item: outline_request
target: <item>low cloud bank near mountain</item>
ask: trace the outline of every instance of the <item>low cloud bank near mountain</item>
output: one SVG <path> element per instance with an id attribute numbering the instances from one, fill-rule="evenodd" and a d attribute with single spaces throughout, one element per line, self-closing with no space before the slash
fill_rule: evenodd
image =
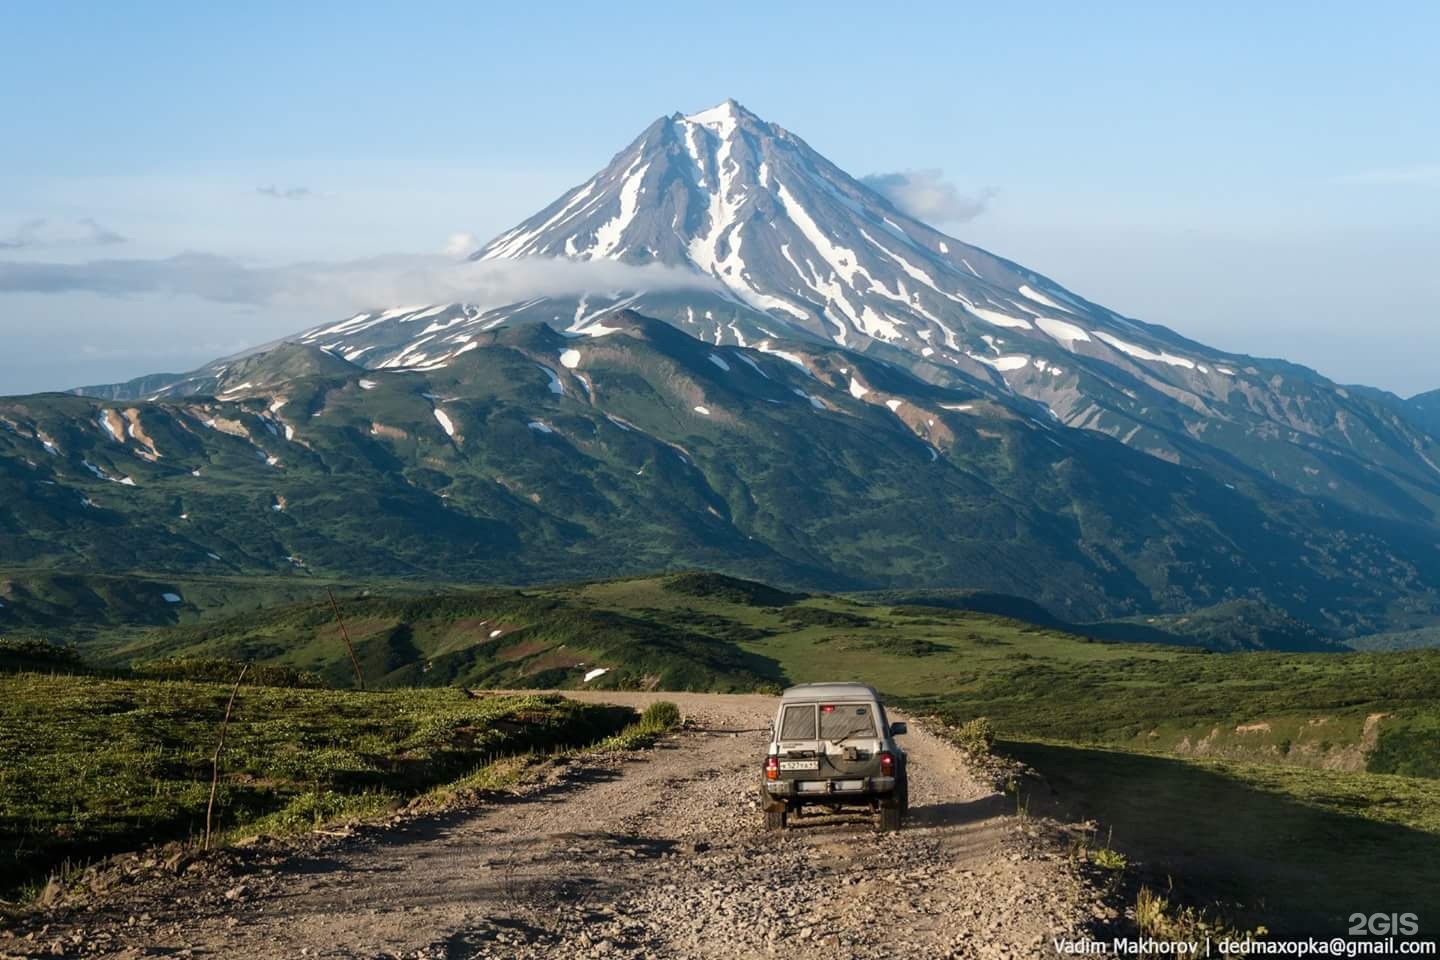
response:
<path id="1" fill-rule="evenodd" d="M 387 256 L 340 262 L 314 262 L 265 267 L 214 254 L 186 253 L 162 259 L 103 259 L 76 263 L 0 261 L 0 293 L 59 294 L 80 292 L 119 297 L 154 294 L 190 296 L 209 301 L 260 306 L 312 307 L 320 311 L 360 310 L 398 303 L 437 303 L 463 301 L 483 305 L 497 305 L 534 297 L 644 290 L 718 289 L 717 282 L 694 272 L 657 264 L 632 265 L 611 261 L 576 261 L 554 258 L 532 258 L 508 261 L 456 262 L 453 256 Z"/>

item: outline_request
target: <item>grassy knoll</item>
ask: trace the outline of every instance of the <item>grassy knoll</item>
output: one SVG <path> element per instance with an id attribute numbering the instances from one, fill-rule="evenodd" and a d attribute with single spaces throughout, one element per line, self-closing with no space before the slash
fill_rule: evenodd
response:
<path id="1" fill-rule="evenodd" d="M 368 685 L 381 687 L 453 685 L 536 688 L 581 686 L 585 674 L 598 667 L 609 671 L 596 686 L 615 688 L 657 686 L 664 689 L 747 690 L 781 678 L 771 662 L 739 648 L 728 638 L 641 611 L 599 608 L 549 591 L 488 589 L 423 596 L 346 594 L 340 598 L 346 624 Z M 166 657 L 221 657 L 271 663 L 313 672 L 337 686 L 355 682 L 339 628 L 327 599 L 318 599 L 150 633 L 138 639 L 126 638 L 95 652 L 114 666 Z"/>
<path id="2" fill-rule="evenodd" d="M 191 838 L 202 832 L 217 732 L 231 688 L 225 684 L 14 673 L 0 676 L 0 876 L 11 891 L 60 864 L 152 842 Z M 226 741 L 217 822 L 222 831 L 287 831 L 339 816 L 379 811 L 439 785 L 466 777 L 495 758 L 531 751 L 588 744 L 618 733 L 635 718 L 633 711 L 542 696 L 474 699 L 456 689 L 361 692 L 246 686 L 240 690 Z"/>

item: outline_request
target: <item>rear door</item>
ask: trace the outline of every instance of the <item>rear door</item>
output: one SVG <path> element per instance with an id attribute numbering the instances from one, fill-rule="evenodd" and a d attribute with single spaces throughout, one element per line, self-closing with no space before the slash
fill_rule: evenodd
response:
<path id="1" fill-rule="evenodd" d="M 777 741 L 781 778 L 787 780 L 818 779 L 824 750 L 818 738 L 818 725 L 816 705 L 812 702 L 786 704 L 782 706 Z"/>
<path id="2" fill-rule="evenodd" d="M 825 746 L 825 764 L 831 771 L 828 776 L 842 780 L 861 779 L 878 774 L 878 754 L 881 748 L 879 720 L 872 703 L 860 701 L 817 705 L 818 738 Z M 861 789 L 862 783 L 848 783 L 844 789 Z"/>
<path id="3" fill-rule="evenodd" d="M 878 774 L 879 724 L 872 704 L 865 702 L 810 703 L 784 704 L 781 713 L 777 742 L 781 779 L 804 781 L 858 779 Z"/>

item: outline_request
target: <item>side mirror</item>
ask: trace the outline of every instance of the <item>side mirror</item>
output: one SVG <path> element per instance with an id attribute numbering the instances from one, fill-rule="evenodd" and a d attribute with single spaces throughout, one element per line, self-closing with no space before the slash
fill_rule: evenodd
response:
<path id="1" fill-rule="evenodd" d="M 894 722 L 890 724 L 890 732 L 891 736 L 897 736 L 907 734 L 907 726 L 905 722 Z"/>

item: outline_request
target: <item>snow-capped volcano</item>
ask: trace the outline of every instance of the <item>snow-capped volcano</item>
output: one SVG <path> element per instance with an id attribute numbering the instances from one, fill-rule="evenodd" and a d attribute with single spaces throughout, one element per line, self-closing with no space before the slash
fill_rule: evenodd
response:
<path id="1" fill-rule="evenodd" d="M 541 296 L 506 304 L 450 304 L 384 309 L 313 329 L 302 339 L 371 366 L 402 367 L 444 362 L 467 345 L 473 333 L 507 323 L 541 320 L 575 333 L 594 332 L 605 312 L 625 306 L 667 321 L 708 342 L 743 345 L 768 339 L 819 340 L 921 366 L 928 378 L 978 380 L 1021 394 L 1052 391 L 1078 354 L 1129 367 L 1143 363 L 1165 380 L 1220 380 L 1234 375 L 1234 358 L 1096 306 L 1032 271 L 940 232 L 903 212 L 786 130 L 730 100 L 704 111 L 659 118 L 597 174 L 471 255 L 474 261 L 545 259 L 661 264 L 713 282 L 713 290 L 591 289 L 570 297 Z"/>
<path id="2" fill-rule="evenodd" d="M 555 285 L 511 288 L 491 302 L 387 306 L 303 332 L 298 342 L 371 370 L 440 371 L 480 346 L 480 333 L 540 321 L 569 336 L 607 334 L 606 317 L 625 307 L 714 345 L 750 346 L 773 352 L 846 348 L 897 365 L 934 384 L 972 388 L 1038 422 L 1102 433 L 1158 458 L 1222 472 L 1240 469 L 1303 493 L 1390 515 L 1401 515 L 1418 503 L 1440 507 L 1440 445 L 1411 416 L 1360 390 L 1352 393 L 1303 366 L 1223 352 L 1099 306 L 1026 268 L 947 235 L 908 215 L 788 131 L 729 101 L 700 112 L 659 118 L 599 172 L 473 254 L 474 268 L 564 267 L 590 279 L 560 296 Z M 232 388 L 230 363 L 221 363 L 188 377 L 82 389 L 109 397 L 163 397 Z"/>
<path id="3" fill-rule="evenodd" d="M 1092 340 L 1088 330 L 1097 326 L 1116 335 L 1109 347 L 1181 360 L 1161 347 L 1151 351 L 1119 339 L 1119 334 L 1150 343 L 1156 333 L 1087 304 L 1044 278 L 940 232 L 906 214 L 787 131 L 729 100 L 709 110 L 659 119 L 604 169 L 529 219 L 490 242 L 472 258 L 486 260 L 539 256 L 682 265 L 719 280 L 738 302 L 783 324 L 787 335 L 798 329 L 858 350 L 876 340 L 922 356 L 963 365 L 968 360 L 1003 369 L 1018 362 L 997 347 L 996 335 L 1019 330 L 1040 335 L 1048 353 Z"/>

